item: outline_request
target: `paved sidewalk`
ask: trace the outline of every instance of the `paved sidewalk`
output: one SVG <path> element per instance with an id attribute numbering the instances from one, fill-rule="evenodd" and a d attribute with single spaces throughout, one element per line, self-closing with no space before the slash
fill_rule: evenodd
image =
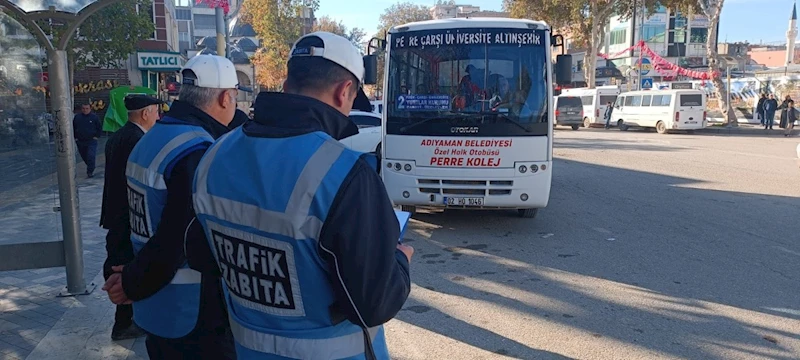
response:
<path id="1" fill-rule="evenodd" d="M 98 287 L 92 295 L 73 298 L 59 298 L 55 296 L 66 284 L 64 267 L 54 268 L 0 272 L 0 360 L 43 359 L 42 351 L 38 347 L 52 343 L 55 330 L 86 325 L 65 316 L 90 306 L 96 311 L 104 312 L 114 307 L 107 301 L 101 301 L 106 294 Z M 50 191 L 42 191 L 38 195 L 32 196 L 11 206 L 4 207 L 0 213 L 0 241 L 7 243 L 52 240 L 61 238 L 60 229 L 60 216 L 52 210 L 57 200 Z M 92 179 L 85 178 L 85 168 L 83 164 L 78 164 L 79 195 L 84 252 L 84 265 L 87 284 L 93 281 L 101 269 L 105 256 L 105 230 L 98 226 L 101 206 L 103 181 L 102 162 L 98 162 L 98 176 Z M 54 354 L 60 359 L 70 359 L 63 356 L 68 347 L 60 346 Z M 73 346 L 80 343 L 74 337 L 69 341 Z M 106 338 L 110 344 L 110 332 Z M 96 320 L 102 320 L 103 316 L 98 316 Z M 110 316 L 113 322 L 113 311 Z M 86 357 L 72 357 L 76 359 Z"/>

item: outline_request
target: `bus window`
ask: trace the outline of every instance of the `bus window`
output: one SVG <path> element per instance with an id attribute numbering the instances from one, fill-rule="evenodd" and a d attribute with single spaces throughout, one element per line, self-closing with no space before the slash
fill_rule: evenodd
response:
<path id="1" fill-rule="evenodd" d="M 679 96 L 680 106 L 702 106 L 702 95 L 700 94 L 680 94 Z"/>
<path id="2" fill-rule="evenodd" d="M 602 95 L 599 97 L 600 103 L 600 105 L 605 105 L 609 103 L 609 102 L 613 104 L 614 104 L 617 98 L 617 96 L 615 95 Z"/>
<path id="3" fill-rule="evenodd" d="M 624 102 L 625 100 L 624 105 L 627 106 L 632 106 L 633 102 L 633 96 L 626 96 Z"/>
<path id="4" fill-rule="evenodd" d="M 639 96 L 632 96 L 632 102 L 631 106 L 641 106 L 642 96 L 638 95 Z"/>
<path id="5" fill-rule="evenodd" d="M 651 95 L 644 95 L 642 99 L 642 101 L 641 106 L 645 107 L 649 107 L 651 104 Z"/>
<path id="6" fill-rule="evenodd" d="M 582 96 L 581 99 L 582 104 L 585 106 L 592 106 L 593 104 L 594 96 Z"/>

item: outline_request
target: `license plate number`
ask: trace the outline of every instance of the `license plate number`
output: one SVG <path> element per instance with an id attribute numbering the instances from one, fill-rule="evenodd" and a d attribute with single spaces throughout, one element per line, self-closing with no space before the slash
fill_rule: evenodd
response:
<path id="1" fill-rule="evenodd" d="M 447 197 L 443 200 L 445 200 L 445 205 L 452 206 L 483 206 L 484 202 L 484 198 L 478 197 Z"/>
<path id="2" fill-rule="evenodd" d="M 691 124 L 697 124 L 697 121 L 689 121 L 686 123 Z"/>

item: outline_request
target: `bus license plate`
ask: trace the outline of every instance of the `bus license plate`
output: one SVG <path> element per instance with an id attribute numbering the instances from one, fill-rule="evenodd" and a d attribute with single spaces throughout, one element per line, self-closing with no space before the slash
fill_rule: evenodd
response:
<path id="1" fill-rule="evenodd" d="M 483 206 L 484 202 L 484 198 L 478 197 L 447 197 L 444 199 L 446 205 L 451 206 Z"/>

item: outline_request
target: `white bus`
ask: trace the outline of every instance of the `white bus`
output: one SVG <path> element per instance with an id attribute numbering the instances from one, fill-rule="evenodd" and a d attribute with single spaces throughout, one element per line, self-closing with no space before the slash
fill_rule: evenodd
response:
<path id="1" fill-rule="evenodd" d="M 391 200 L 405 211 L 415 212 L 417 207 L 484 209 L 517 209 L 521 217 L 533 217 L 548 204 L 552 177 L 553 97 L 553 71 L 558 72 L 560 83 L 571 81 L 571 58 L 561 54 L 555 70 L 551 58 L 551 40 L 561 43 L 558 36 L 552 36 L 548 25 L 538 21 L 498 18 L 457 18 L 412 23 L 392 28 L 387 35 L 384 87 L 383 138 L 380 152 L 382 167 L 381 173 Z"/>
<path id="2" fill-rule="evenodd" d="M 655 128 L 661 135 L 673 130 L 686 130 L 690 132 L 697 129 L 702 129 L 707 126 L 706 113 L 707 100 L 705 93 L 699 90 L 685 89 L 687 90 L 647 90 L 622 93 L 617 99 L 612 116 L 621 130 L 624 131 L 631 127 Z"/>
<path id="3" fill-rule="evenodd" d="M 583 126 L 588 128 L 594 125 L 605 125 L 604 115 L 608 102 L 613 105 L 621 91 L 618 86 L 599 86 L 593 89 L 583 88 L 572 88 L 562 90 L 561 95 L 579 97 L 583 105 L 584 114 L 583 121 Z"/>

